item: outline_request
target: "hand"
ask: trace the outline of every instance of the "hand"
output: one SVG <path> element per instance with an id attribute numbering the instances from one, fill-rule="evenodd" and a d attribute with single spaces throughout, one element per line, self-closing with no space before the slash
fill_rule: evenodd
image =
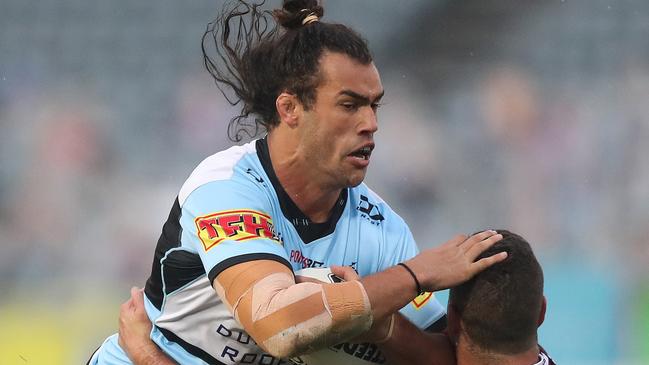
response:
<path id="1" fill-rule="evenodd" d="M 134 357 L 146 349 L 152 346 L 156 346 L 150 339 L 150 335 L 152 328 L 152 324 L 147 315 L 144 306 L 143 290 L 133 287 L 131 290 L 131 298 L 120 306 L 118 343 L 126 352 L 133 362 Z"/>
<path id="2" fill-rule="evenodd" d="M 333 274 L 344 281 L 356 281 L 360 280 L 360 277 L 351 266 L 340 266 L 332 265 L 329 269 Z M 325 283 L 331 283 L 331 281 L 322 281 L 312 277 L 300 275 L 298 272 L 295 276 L 296 283 L 301 283 L 308 282 L 320 284 Z"/>
<path id="3" fill-rule="evenodd" d="M 350 266 L 343 266 L 331 265 L 330 269 L 332 273 L 345 281 L 356 281 L 360 280 L 360 277 L 356 271 Z"/>
<path id="4" fill-rule="evenodd" d="M 502 239 L 502 235 L 490 230 L 478 233 L 470 237 L 459 235 L 440 246 L 424 251 L 405 263 L 415 274 L 424 291 L 435 291 L 449 288 L 460 284 L 468 280 L 479 272 L 494 264 L 503 260 L 507 257 L 507 253 L 503 252 L 475 261 L 479 255 L 494 244 Z"/>

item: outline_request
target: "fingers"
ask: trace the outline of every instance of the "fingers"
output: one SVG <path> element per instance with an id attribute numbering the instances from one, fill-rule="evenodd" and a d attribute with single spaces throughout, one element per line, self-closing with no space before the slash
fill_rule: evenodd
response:
<path id="1" fill-rule="evenodd" d="M 463 234 L 458 234 L 449 241 L 450 244 L 457 246 L 459 246 L 467 240 L 468 236 Z"/>
<path id="2" fill-rule="evenodd" d="M 132 287 L 130 292 L 131 294 L 131 299 L 133 302 L 135 306 L 142 306 L 144 305 L 143 294 L 143 289 L 141 289 L 137 287 Z"/>
<path id="3" fill-rule="evenodd" d="M 472 244 L 467 246 L 467 254 L 472 260 L 476 258 L 483 252 L 503 238 L 502 234 L 493 234 L 489 235 L 486 235 L 486 238 L 480 240 Z M 493 230 L 489 232 L 494 232 Z"/>
<path id="4" fill-rule="evenodd" d="M 143 289 L 138 288 L 136 287 L 132 287 L 130 292 L 131 296 L 128 300 L 120 305 L 120 318 L 128 315 L 133 312 L 137 311 L 139 307 L 140 308 L 144 309 L 143 293 Z"/>
<path id="5" fill-rule="evenodd" d="M 346 281 L 349 281 L 360 280 L 360 277 L 352 267 L 348 266 L 342 266 L 332 265 L 330 268 L 331 272 L 335 275 L 341 278 Z"/>
<path id="6" fill-rule="evenodd" d="M 469 237 L 459 245 L 463 247 L 467 251 L 477 243 L 478 243 L 488 238 L 497 234 L 497 232 L 493 230 L 487 230 L 480 232 L 473 235 Z"/>
<path id="7" fill-rule="evenodd" d="M 131 310 L 134 306 L 133 298 L 129 298 L 128 300 L 120 305 L 120 312 L 124 312 Z"/>
<path id="8" fill-rule="evenodd" d="M 500 252 L 500 253 L 481 259 L 474 263 L 473 269 L 475 273 L 482 271 L 487 268 L 493 265 L 506 259 L 508 255 L 507 252 Z"/>
<path id="9" fill-rule="evenodd" d="M 129 298 L 128 300 L 120 305 L 120 312 L 122 312 L 129 308 L 131 304 L 132 300 L 132 299 Z"/>

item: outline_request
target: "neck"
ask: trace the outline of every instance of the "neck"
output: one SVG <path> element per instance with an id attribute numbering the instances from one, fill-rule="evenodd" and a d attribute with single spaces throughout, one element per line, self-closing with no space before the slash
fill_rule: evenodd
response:
<path id="1" fill-rule="evenodd" d="M 269 133 L 267 139 L 271 162 L 276 175 L 280 183 L 286 192 L 299 209 L 312 221 L 316 223 L 325 222 L 329 217 L 332 210 L 340 195 L 342 189 L 334 187 L 329 187 L 321 183 L 315 175 L 314 166 L 310 166 L 303 160 L 298 152 L 297 148 L 277 134 Z"/>
<path id="2" fill-rule="evenodd" d="M 456 350 L 457 365 L 529 365 L 536 364 L 539 360 L 539 349 L 536 345 L 521 353 L 511 355 L 509 354 L 502 354 L 486 351 L 471 343 L 463 336 L 462 336 L 457 345 Z"/>

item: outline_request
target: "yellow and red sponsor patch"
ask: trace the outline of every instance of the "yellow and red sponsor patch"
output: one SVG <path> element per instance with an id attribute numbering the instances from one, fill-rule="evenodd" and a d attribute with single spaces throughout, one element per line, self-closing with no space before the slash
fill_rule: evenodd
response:
<path id="1" fill-rule="evenodd" d="M 195 221 L 198 236 L 204 247 L 205 251 L 207 251 L 225 240 L 242 241 L 258 238 L 268 238 L 277 241 L 272 220 L 269 215 L 263 213 L 255 210 L 233 210 L 223 211 L 203 216 L 197 217 Z"/>
<path id="2" fill-rule="evenodd" d="M 433 293 L 431 292 L 424 292 L 424 293 L 414 298 L 411 303 L 418 310 L 422 307 L 433 297 Z"/>

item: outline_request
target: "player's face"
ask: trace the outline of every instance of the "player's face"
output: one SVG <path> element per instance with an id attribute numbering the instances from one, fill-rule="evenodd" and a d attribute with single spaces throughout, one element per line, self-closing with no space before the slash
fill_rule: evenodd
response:
<path id="1" fill-rule="evenodd" d="M 374 64 L 363 65 L 345 55 L 338 53 L 325 52 L 320 61 L 320 70 L 323 79 L 316 91 L 316 100 L 309 111 L 305 111 L 303 141 L 305 156 L 311 167 L 318 170 L 323 183 L 336 188 L 341 188 L 358 185 L 363 181 L 370 161 L 371 152 L 374 148 L 374 134 L 378 129 L 376 112 L 383 93 L 383 89 L 379 74 Z"/>

